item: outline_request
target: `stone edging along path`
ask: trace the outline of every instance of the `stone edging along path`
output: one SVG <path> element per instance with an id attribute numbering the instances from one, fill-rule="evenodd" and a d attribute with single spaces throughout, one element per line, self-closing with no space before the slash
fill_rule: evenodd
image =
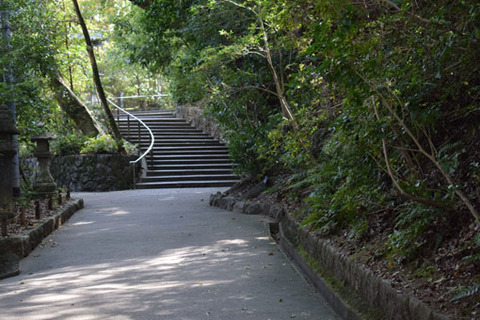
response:
<path id="1" fill-rule="evenodd" d="M 27 231 L 23 234 L 4 238 L 0 238 L 0 280 L 9 277 L 18 275 L 20 273 L 19 264 L 21 259 L 29 255 L 34 248 L 43 241 L 43 239 L 63 224 L 77 211 L 83 207 L 83 199 L 73 199 L 68 203 L 59 209 L 55 215 L 40 221 L 36 227 Z"/>
<path id="2" fill-rule="evenodd" d="M 303 275 L 324 297 L 341 317 L 346 320 L 378 320 L 382 319 L 395 320 L 452 320 L 452 318 L 431 309 L 423 302 L 412 296 L 400 293 L 396 290 L 386 281 L 377 277 L 370 271 L 355 263 L 352 259 L 339 252 L 330 241 L 318 237 L 304 228 L 279 204 L 270 204 L 252 200 L 241 200 L 218 192 L 210 196 L 210 205 L 238 213 L 267 215 L 276 222 L 270 223 L 270 229 L 272 236 L 278 243 L 283 252 L 290 258 L 296 267 Z"/>

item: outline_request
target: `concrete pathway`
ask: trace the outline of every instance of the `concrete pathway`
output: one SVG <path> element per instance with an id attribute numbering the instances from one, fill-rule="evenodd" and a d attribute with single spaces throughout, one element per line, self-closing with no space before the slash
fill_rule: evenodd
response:
<path id="1" fill-rule="evenodd" d="M 0 320 L 40 320 L 47 319 L 70 320 L 110 319 L 121 320 L 161 319 L 176 320 L 240 320 L 249 319 L 262 320 L 305 319 L 328 320 L 339 319 L 324 302 L 301 278 L 268 236 L 267 224 L 258 216 L 248 216 L 229 212 L 208 206 L 209 195 L 218 189 L 160 189 L 99 193 L 83 193 L 73 195 L 85 199 L 85 208 L 77 212 L 68 223 L 48 238 L 22 262 L 20 276 L 0 281 Z"/>

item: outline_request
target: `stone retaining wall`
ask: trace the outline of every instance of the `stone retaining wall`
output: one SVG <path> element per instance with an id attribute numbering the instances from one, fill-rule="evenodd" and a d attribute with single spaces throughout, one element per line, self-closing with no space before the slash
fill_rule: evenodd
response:
<path id="1" fill-rule="evenodd" d="M 12 236 L 10 237 L 0 238 L 0 279 L 17 275 L 19 274 L 19 264 L 21 259 L 29 255 L 32 250 L 43 241 L 43 239 L 61 226 L 78 210 L 84 207 L 83 199 L 75 199 L 59 209 L 56 215 L 51 217 L 46 218 L 38 223 L 34 228 L 21 235 Z"/>
<path id="2" fill-rule="evenodd" d="M 203 109 L 193 106 L 176 106 L 176 116 L 184 119 L 188 121 L 192 125 L 198 129 L 202 130 L 205 133 L 221 141 L 222 141 L 222 136 L 221 131 L 219 127 L 215 122 L 214 118 L 210 116 L 206 116 Z"/>
<path id="3" fill-rule="evenodd" d="M 115 154 L 99 154 L 95 155 L 80 155 L 58 156 L 52 158 L 50 169 L 52 175 L 58 187 L 70 187 L 72 191 L 108 191 L 132 189 L 134 184 L 132 166 L 129 162 L 136 159 L 136 156 L 126 156 Z M 38 163 L 36 159 L 22 159 L 22 166 L 27 177 L 33 179 Z M 136 173 L 137 181 L 141 170 L 140 164 L 136 168 Z"/>
<path id="4" fill-rule="evenodd" d="M 216 206 L 231 211 L 248 214 L 263 214 L 275 219 L 280 225 L 281 233 L 287 241 L 291 243 L 292 247 L 302 251 L 302 256 L 316 275 L 320 274 L 322 278 L 328 279 L 329 290 L 333 291 L 352 309 L 354 314 L 360 313 L 362 318 L 376 320 L 382 319 L 397 320 L 452 320 L 447 316 L 433 311 L 424 303 L 412 296 L 397 291 L 386 281 L 377 277 L 369 270 L 356 263 L 349 257 L 342 254 L 329 240 L 321 238 L 304 228 L 281 206 L 277 204 L 262 203 L 261 201 L 237 199 L 219 192 L 211 196 L 209 205 Z M 344 314 L 346 310 L 338 310 L 339 314 Z M 358 319 L 353 317 L 345 317 L 349 319 Z"/>

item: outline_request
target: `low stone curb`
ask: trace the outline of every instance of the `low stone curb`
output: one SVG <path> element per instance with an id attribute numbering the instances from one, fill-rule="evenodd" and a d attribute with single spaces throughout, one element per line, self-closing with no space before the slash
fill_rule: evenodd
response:
<path id="1" fill-rule="evenodd" d="M 45 219 L 38 224 L 35 228 L 29 230 L 27 234 L 4 238 L 0 238 L 0 279 L 18 275 L 20 273 L 19 264 L 21 259 L 29 255 L 34 248 L 43 241 L 43 239 L 57 229 L 63 224 L 77 211 L 83 207 L 83 199 L 74 199 L 58 211 L 56 215 Z"/>
<path id="2" fill-rule="evenodd" d="M 450 317 L 439 313 L 429 308 L 426 304 L 414 297 L 397 291 L 386 281 L 377 277 L 369 270 L 355 263 L 351 258 L 340 253 L 330 241 L 318 237 L 313 233 L 304 228 L 280 205 L 239 199 L 219 193 L 210 195 L 210 205 L 231 211 L 247 214 L 263 214 L 275 219 L 277 223 L 271 224 L 272 237 L 277 240 L 281 249 L 292 261 L 308 282 L 310 282 L 330 304 L 335 311 L 345 320 L 358 320 L 365 319 L 378 320 L 382 319 L 401 320 L 454 320 Z"/>

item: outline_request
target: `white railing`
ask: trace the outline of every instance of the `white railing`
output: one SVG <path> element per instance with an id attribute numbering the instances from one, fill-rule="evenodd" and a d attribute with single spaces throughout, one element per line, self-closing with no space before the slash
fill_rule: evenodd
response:
<path id="1" fill-rule="evenodd" d="M 138 121 L 138 142 L 140 145 L 141 137 L 141 129 L 140 125 L 146 128 L 150 136 L 150 144 L 146 151 L 140 155 L 137 159 L 129 162 L 132 166 L 133 176 L 133 183 L 135 189 L 136 181 L 136 164 L 144 158 L 150 153 L 153 161 L 153 146 L 155 141 L 153 133 L 149 127 L 140 119 L 117 105 L 110 99 L 106 99 L 119 111 L 117 114 L 117 121 L 119 124 L 119 117 L 120 111 L 127 115 L 127 132 L 130 136 L 130 117 L 137 121 Z"/>

